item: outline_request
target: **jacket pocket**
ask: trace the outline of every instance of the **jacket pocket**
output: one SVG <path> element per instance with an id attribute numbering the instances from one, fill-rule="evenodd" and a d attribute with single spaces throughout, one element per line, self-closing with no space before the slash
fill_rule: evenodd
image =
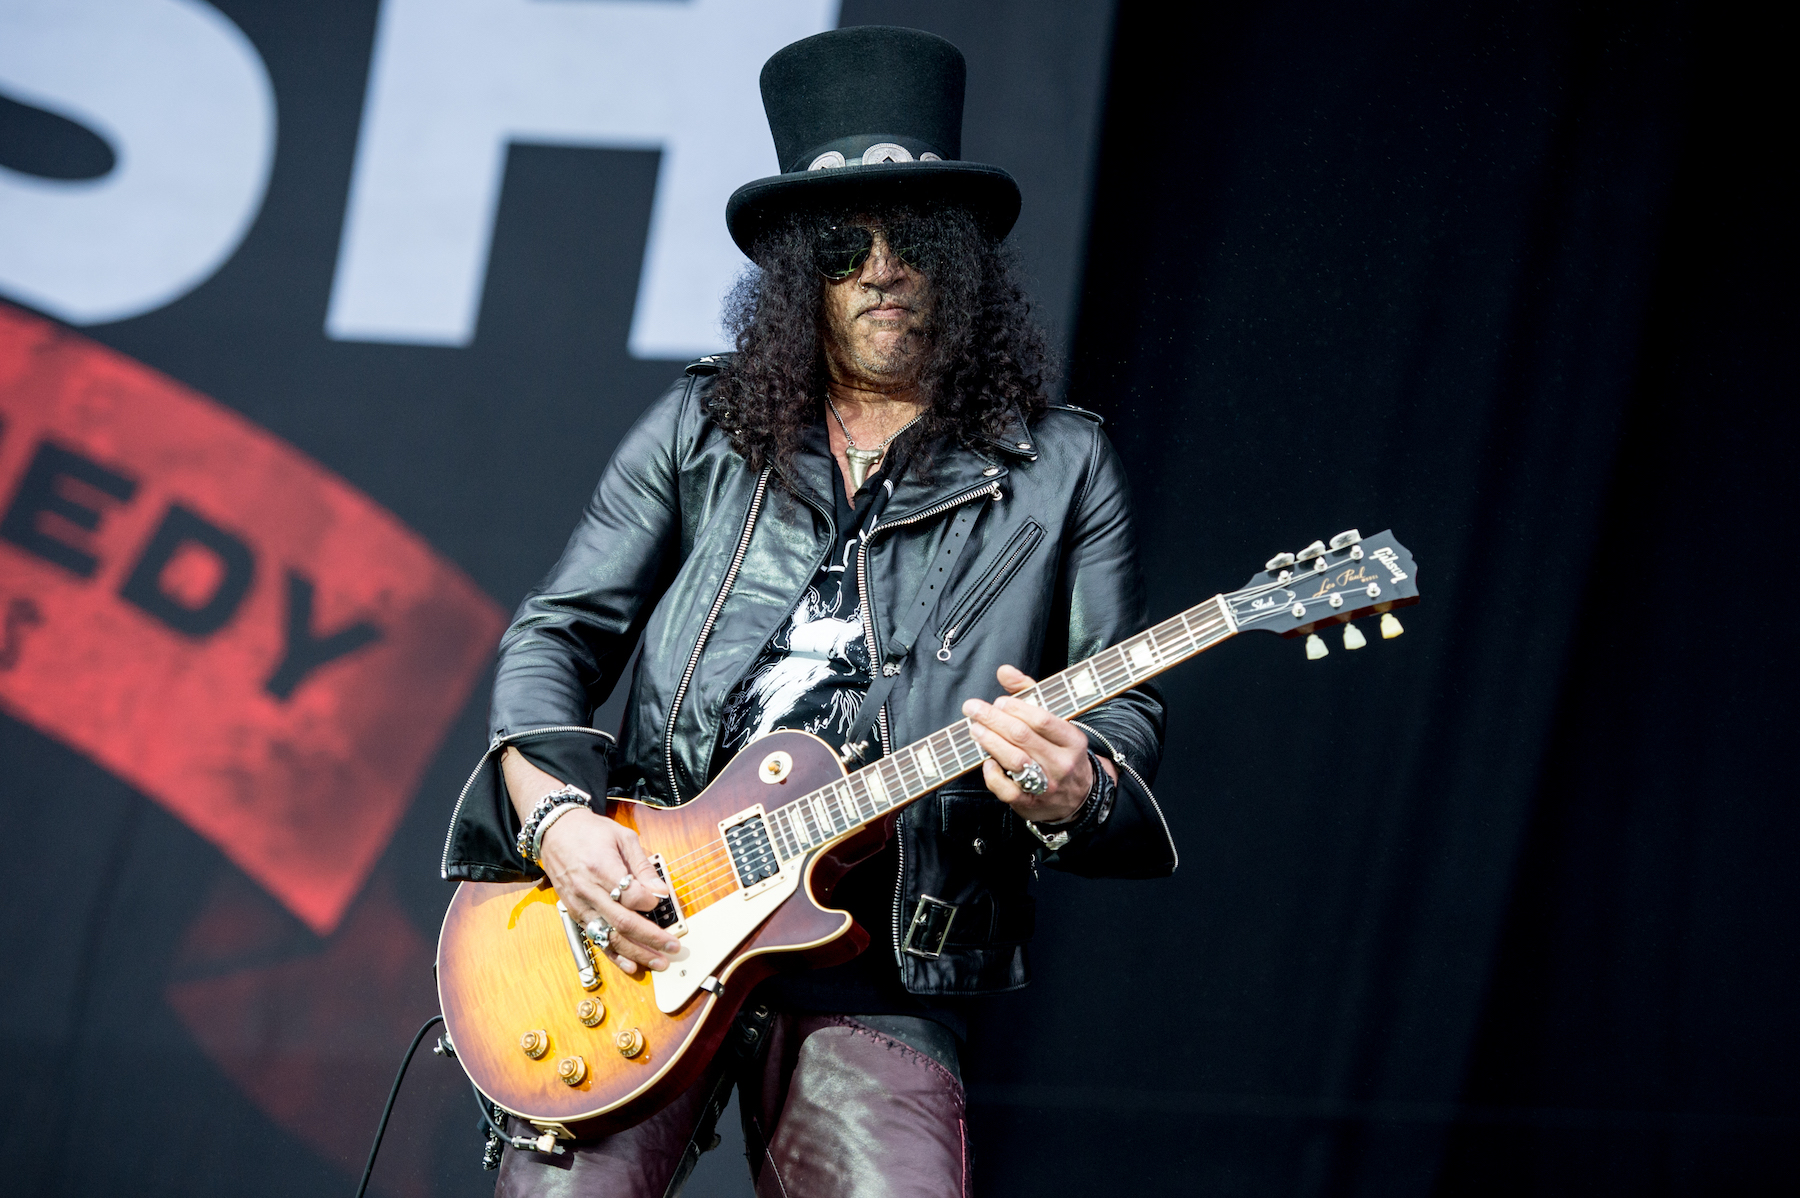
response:
<path id="1" fill-rule="evenodd" d="M 937 659 L 948 663 L 952 658 L 955 644 L 964 639 L 1017 573 L 1043 538 L 1044 530 L 1036 521 L 1028 521 L 1006 544 L 986 572 L 977 579 L 968 596 L 957 604 L 950 615 L 940 624 L 941 636 Z"/>

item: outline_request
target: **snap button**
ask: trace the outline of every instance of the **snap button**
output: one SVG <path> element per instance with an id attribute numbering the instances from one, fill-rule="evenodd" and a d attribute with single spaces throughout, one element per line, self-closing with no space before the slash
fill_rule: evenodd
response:
<path id="1" fill-rule="evenodd" d="M 1017 443 L 1017 448 L 1023 451 L 1029 451 L 1031 448 L 1031 443 L 1022 441 Z"/>
<path id="2" fill-rule="evenodd" d="M 980 837 L 976 837 L 973 841 L 973 846 L 974 850 L 977 855 L 983 854 L 985 850 L 985 844 L 984 839 Z"/>
<path id="3" fill-rule="evenodd" d="M 988 476 L 991 477 L 999 473 L 999 467 L 988 467 L 983 472 L 984 476 Z"/>

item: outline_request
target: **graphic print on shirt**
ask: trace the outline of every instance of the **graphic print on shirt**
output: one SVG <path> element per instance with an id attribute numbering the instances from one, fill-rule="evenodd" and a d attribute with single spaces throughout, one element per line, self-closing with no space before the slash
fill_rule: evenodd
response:
<path id="1" fill-rule="evenodd" d="M 837 746 L 847 735 L 870 681 L 870 667 L 862 606 L 853 565 L 862 536 L 847 537 L 838 560 L 828 561 L 755 665 L 726 700 L 720 743 L 727 754 L 778 728 L 810 732 Z"/>

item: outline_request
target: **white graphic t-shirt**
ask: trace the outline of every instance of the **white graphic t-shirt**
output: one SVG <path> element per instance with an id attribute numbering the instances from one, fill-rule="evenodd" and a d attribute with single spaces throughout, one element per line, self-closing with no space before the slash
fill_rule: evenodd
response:
<path id="1" fill-rule="evenodd" d="M 883 472 L 870 477 L 852 502 L 843 495 L 841 474 L 834 466 L 837 535 L 833 550 L 782 626 L 725 702 L 714 770 L 751 741 L 779 728 L 810 732 L 838 749 L 848 734 L 873 677 L 858 574 L 865 533 L 876 523 L 892 489 Z"/>

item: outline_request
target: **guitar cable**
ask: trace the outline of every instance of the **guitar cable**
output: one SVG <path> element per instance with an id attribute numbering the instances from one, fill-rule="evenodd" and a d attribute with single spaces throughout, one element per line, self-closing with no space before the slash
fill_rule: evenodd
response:
<path id="1" fill-rule="evenodd" d="M 433 1026 L 443 1022 L 442 1015 L 434 1015 L 423 1024 L 415 1035 L 403 1058 L 387 1099 L 356 1194 L 356 1198 L 364 1198 L 384 1135 L 405 1074 L 419 1045 Z"/>
<path id="2" fill-rule="evenodd" d="M 442 1015 L 434 1015 L 423 1024 L 413 1038 L 402 1060 L 384 1107 L 364 1170 L 356 1192 L 356 1198 L 364 1198 L 391 1115 L 405 1076 L 418 1047 L 433 1026 L 443 1022 Z M 509 1135 L 497 1122 L 484 1096 L 472 1084 L 472 1089 L 485 1126 L 493 1142 L 510 1145 L 516 1149 L 562 1154 L 566 1150 L 549 1135 L 537 1138 Z M 454 1047 L 446 1036 L 441 1038 L 433 1052 L 449 1058 L 455 1058 Z M 497 1167 L 497 1160 L 488 1168 Z"/>

